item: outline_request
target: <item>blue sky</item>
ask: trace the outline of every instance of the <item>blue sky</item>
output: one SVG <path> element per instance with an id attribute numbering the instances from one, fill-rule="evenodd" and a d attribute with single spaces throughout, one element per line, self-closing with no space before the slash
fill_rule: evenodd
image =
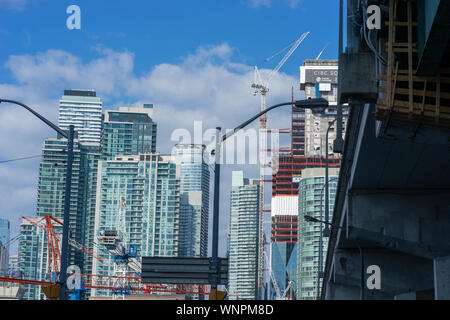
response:
<path id="1" fill-rule="evenodd" d="M 235 0 L 231 1 L 217 0 L 162 1 L 122 0 L 111 1 L 97 0 L 82 1 L 46 0 L 0 0 L 1 11 L 0 16 L 0 60 L 5 61 L 9 55 L 33 54 L 55 48 L 70 52 L 86 61 L 95 57 L 96 53 L 93 48 L 100 45 L 117 50 L 128 50 L 135 53 L 136 72 L 144 71 L 159 63 L 176 63 L 202 45 L 217 45 L 225 42 L 236 49 L 236 58 L 243 63 L 271 67 L 276 64 L 276 59 L 270 64 L 264 64 L 264 59 L 293 42 L 304 32 L 311 31 L 311 36 L 288 63 L 283 67 L 283 72 L 296 75 L 300 59 L 316 57 L 326 43 L 330 44 L 324 54 L 323 58 L 335 58 L 337 54 L 337 20 L 338 0 L 299 1 L 287 0 Z M 67 18 L 66 9 L 69 4 L 78 4 L 82 11 L 82 31 L 69 31 L 64 24 Z M 0 80 L 8 80 L 8 74 L 1 73 Z"/>
<path id="2" fill-rule="evenodd" d="M 268 104 L 290 100 L 292 86 L 298 99 L 302 96 L 298 88 L 299 67 L 305 59 L 315 58 L 325 45 L 329 45 L 321 58 L 336 59 L 338 49 L 338 0 L 232 0 L 177 0 L 167 1 L 117 0 L 113 1 L 93 0 L 76 1 L 54 0 L 0 0 L 0 96 L 25 102 L 53 121 L 57 121 L 58 101 L 64 89 L 73 88 L 95 89 L 103 100 L 105 110 L 125 105 L 155 103 L 155 119 L 158 123 L 158 150 L 166 154 L 172 149 L 171 132 L 179 127 L 192 130 L 194 121 L 203 121 L 204 128 L 215 128 L 218 124 L 225 128 L 231 128 L 255 114 L 259 108 L 259 98 L 253 97 L 250 87 L 253 80 L 253 66 L 258 65 L 265 75 L 282 59 L 283 53 L 266 63 L 265 59 L 289 45 L 307 31 L 312 32 L 272 81 Z M 11 220 L 13 226 L 12 235 L 18 234 L 21 215 L 34 216 L 39 163 L 40 159 L 0 165 L 0 216 Z M 11 159 L 40 154 L 43 140 L 54 135 L 50 130 L 24 111 L 12 106 L 0 105 L 0 160 Z M 257 178 L 258 166 L 225 166 L 222 175 L 222 221 L 221 236 L 225 235 L 228 218 L 229 188 L 232 170 L 243 169 L 249 177 Z M 67 30 L 66 25 L 66 8 L 73 3 L 81 7 L 82 30 Z M 273 128 L 289 128 L 289 112 L 285 110 L 269 115 L 269 126 Z"/>

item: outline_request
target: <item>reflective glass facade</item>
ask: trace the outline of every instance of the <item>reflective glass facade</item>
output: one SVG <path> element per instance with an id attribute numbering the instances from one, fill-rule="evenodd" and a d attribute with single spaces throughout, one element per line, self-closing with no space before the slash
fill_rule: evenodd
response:
<path id="1" fill-rule="evenodd" d="M 77 129 L 74 152 L 71 197 L 70 220 L 71 239 L 91 249 L 96 247 L 95 218 L 97 195 L 98 164 L 101 159 L 111 159 L 120 154 L 132 154 L 136 155 L 142 152 L 154 152 L 156 148 L 156 124 L 152 120 L 153 105 L 146 105 L 142 108 L 120 108 L 120 112 L 107 111 L 105 118 L 104 140 L 95 138 L 96 143 L 92 143 L 91 134 L 97 131 L 98 110 L 100 110 L 100 123 L 99 132 L 101 132 L 101 103 L 93 91 L 66 90 L 60 106 L 60 124 L 63 128 L 73 123 Z M 46 139 L 43 147 L 39 178 L 37 206 L 37 217 L 51 215 L 62 220 L 65 194 L 65 178 L 67 154 L 67 139 Z M 23 234 L 19 251 L 19 257 L 18 268 L 24 273 L 24 278 L 40 280 L 47 276 L 44 272 L 38 273 L 36 268 L 45 270 L 44 256 L 47 250 L 30 251 L 30 248 L 41 247 L 43 243 L 31 225 L 27 222 L 22 229 Z M 69 246 L 69 263 L 79 266 L 84 274 L 93 274 L 93 262 L 97 260 L 79 250 Z M 89 121 L 79 122 L 80 112 L 77 108 L 76 101 L 80 104 L 79 108 L 86 108 L 94 113 L 86 115 Z M 30 286 L 25 299 L 38 299 L 42 295 Z M 93 125 L 96 129 L 92 130 Z"/>
<path id="2" fill-rule="evenodd" d="M 71 239 L 90 248 L 94 246 L 93 222 L 95 211 L 96 190 L 95 186 L 98 160 L 100 159 L 100 146 L 96 144 L 80 144 L 78 140 L 74 141 L 74 154 L 72 174 L 70 218 L 70 235 Z M 46 139 L 43 146 L 38 185 L 37 212 L 38 219 L 50 215 L 62 221 L 64 212 L 65 184 L 67 152 L 67 139 Z M 39 232 L 35 230 L 32 224 L 26 223 L 21 230 L 22 236 L 19 247 L 19 270 L 23 272 L 24 278 L 28 279 L 41 280 L 50 276 L 44 272 L 39 272 L 35 270 L 46 270 L 45 259 L 47 250 Z M 92 258 L 79 250 L 69 246 L 69 265 L 78 265 L 82 272 L 87 274 L 91 272 Z M 29 286 L 26 299 L 39 299 L 38 291 Z M 39 246 L 39 251 L 30 252 L 29 248 Z"/>
<path id="3" fill-rule="evenodd" d="M 229 283 L 228 294 L 229 300 L 253 300 L 257 298 L 258 253 L 258 231 L 259 209 L 259 189 L 258 180 L 252 180 L 244 179 L 242 171 L 233 172 L 232 183 L 232 188 L 230 200 L 230 216 L 229 239 Z"/>
<path id="4" fill-rule="evenodd" d="M 68 130 L 70 125 L 74 125 L 75 129 L 78 133 L 80 142 L 100 144 L 102 121 L 102 103 L 100 98 L 96 96 L 95 91 L 75 90 L 65 90 L 64 95 L 60 100 L 59 111 L 59 127 L 64 130 Z"/>
<path id="5" fill-rule="evenodd" d="M 176 158 L 180 168 L 180 224 L 179 247 L 179 256 L 184 257 L 206 257 L 208 253 L 208 230 L 210 174 L 208 164 L 204 161 L 205 146 L 199 145 L 184 144 L 176 146 Z"/>
<path id="6" fill-rule="evenodd" d="M 10 243 L 9 245 L 10 237 L 10 223 L 8 220 L 4 219 L 0 219 L 0 246 L 4 247 L 1 254 L 0 255 L 0 274 L 3 273 L 3 274 L 7 273 L 8 269 L 9 261 L 9 253 Z"/>
<path id="7" fill-rule="evenodd" d="M 147 107 L 143 108 L 122 108 L 118 111 L 105 111 L 101 143 L 102 146 L 103 160 L 113 160 L 116 155 L 136 155 L 142 153 L 156 153 L 156 147 L 157 125 L 150 116 L 152 108 Z"/>
<path id="8" fill-rule="evenodd" d="M 179 181 L 176 175 L 176 164 L 171 161 L 171 157 L 154 154 L 145 154 L 137 156 L 119 156 L 114 160 L 103 161 L 99 162 L 97 189 L 98 193 L 95 220 L 95 233 L 99 234 L 101 230 L 117 229 L 121 197 L 125 198 L 126 202 L 125 215 L 127 244 L 136 245 L 138 258 L 145 256 L 178 256 L 179 204 Z M 105 248 L 97 246 L 94 253 L 105 258 L 103 263 L 97 260 L 93 260 L 93 273 L 97 275 L 114 275 L 114 266 L 113 259 Z M 111 295 L 111 293 L 103 290 L 93 290 L 93 296 L 100 296 Z"/>
<path id="9" fill-rule="evenodd" d="M 302 300 L 312 300 L 316 299 L 318 285 L 320 236 L 321 232 L 324 227 L 324 223 L 316 223 L 305 221 L 305 215 L 324 221 L 325 217 L 325 169 L 322 168 L 318 169 L 307 169 L 301 174 L 307 176 L 300 180 L 299 187 L 299 228 L 298 251 L 298 266 L 297 299 Z M 333 211 L 337 185 L 337 179 L 336 170 L 332 173 L 330 168 L 329 185 L 329 208 L 330 216 L 328 221 L 332 220 L 331 214 Z M 326 257 L 328 245 L 328 238 L 322 238 L 322 255 L 321 262 L 322 266 L 320 270 L 322 271 Z M 322 279 L 320 279 L 319 286 L 321 286 Z"/>
<path id="10" fill-rule="evenodd" d="M 298 244 L 289 242 L 275 242 L 271 244 L 271 253 L 272 263 L 271 268 L 279 290 L 279 297 L 272 282 L 270 291 L 271 295 L 270 299 L 275 300 L 282 297 L 286 293 L 285 297 L 294 300 L 296 296 L 297 267 Z M 286 291 L 291 280 L 292 281 L 290 289 Z"/>
<path id="11" fill-rule="evenodd" d="M 52 275 L 48 269 L 47 241 L 46 232 L 31 222 L 24 219 L 21 225 L 21 237 L 19 241 L 19 245 L 18 268 L 24 279 L 28 279 L 42 281 L 53 281 Z M 27 288 L 24 297 L 25 300 L 44 300 L 45 296 L 42 290 L 41 286 L 31 285 L 23 285 Z M 42 217 L 35 218 L 30 218 L 31 221 L 38 224 L 42 223 Z M 62 227 L 55 227 L 54 231 L 60 234 L 62 233 Z"/>

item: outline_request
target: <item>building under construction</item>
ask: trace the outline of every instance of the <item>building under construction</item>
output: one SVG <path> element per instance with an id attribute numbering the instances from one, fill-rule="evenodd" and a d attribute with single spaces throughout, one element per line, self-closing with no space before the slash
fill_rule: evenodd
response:
<path id="1" fill-rule="evenodd" d="M 271 244 L 271 270 L 277 283 L 272 283 L 272 298 L 276 298 L 276 290 L 283 291 L 289 286 L 290 281 L 296 279 L 297 265 L 298 236 L 299 184 L 302 171 L 308 168 L 324 168 L 326 164 L 326 155 L 328 151 L 330 168 L 339 168 L 341 159 L 333 154 L 333 141 L 336 137 L 334 120 L 337 115 L 337 96 L 338 64 L 337 60 L 306 60 L 300 70 L 300 89 L 305 91 L 305 98 L 312 98 L 323 97 L 329 101 L 329 107 L 323 116 L 316 116 L 309 110 L 292 108 L 291 151 L 278 154 L 278 169 L 272 176 L 272 205 L 271 209 L 272 219 Z M 327 130 L 329 134 L 328 142 L 326 138 Z M 295 294 L 295 282 L 292 290 Z M 342 126 L 345 130 L 345 121 Z M 344 109 L 344 115 L 348 112 Z M 291 295 L 291 299 L 296 297 Z"/>

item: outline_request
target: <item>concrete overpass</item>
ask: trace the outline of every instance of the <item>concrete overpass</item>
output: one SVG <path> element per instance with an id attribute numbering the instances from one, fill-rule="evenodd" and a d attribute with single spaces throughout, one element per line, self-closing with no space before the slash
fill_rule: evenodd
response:
<path id="1" fill-rule="evenodd" d="M 349 102 L 350 106 L 349 118 L 342 163 L 322 288 L 321 299 L 450 299 L 450 128 L 449 124 L 450 74 L 449 62 L 450 0 L 415 1 L 397 0 L 368 2 L 381 6 L 383 14 L 383 30 L 372 31 L 370 38 L 379 40 L 379 48 L 371 49 L 354 19 L 362 15 L 361 6 L 365 1 L 348 0 L 347 13 L 348 21 L 347 48 L 340 58 L 341 103 Z M 379 267 L 380 280 L 375 287 L 369 285 L 375 282 Z"/>

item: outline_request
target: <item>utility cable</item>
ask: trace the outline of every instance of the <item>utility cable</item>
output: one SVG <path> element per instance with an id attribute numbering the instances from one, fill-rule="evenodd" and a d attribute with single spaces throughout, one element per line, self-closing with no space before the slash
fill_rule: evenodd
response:
<path id="1" fill-rule="evenodd" d="M 42 156 L 40 155 L 35 155 L 37 156 L 33 156 L 21 158 L 15 159 L 5 160 L 1 160 L 0 163 L 1 164 L 16 162 L 25 160 L 29 160 L 39 158 Z"/>

